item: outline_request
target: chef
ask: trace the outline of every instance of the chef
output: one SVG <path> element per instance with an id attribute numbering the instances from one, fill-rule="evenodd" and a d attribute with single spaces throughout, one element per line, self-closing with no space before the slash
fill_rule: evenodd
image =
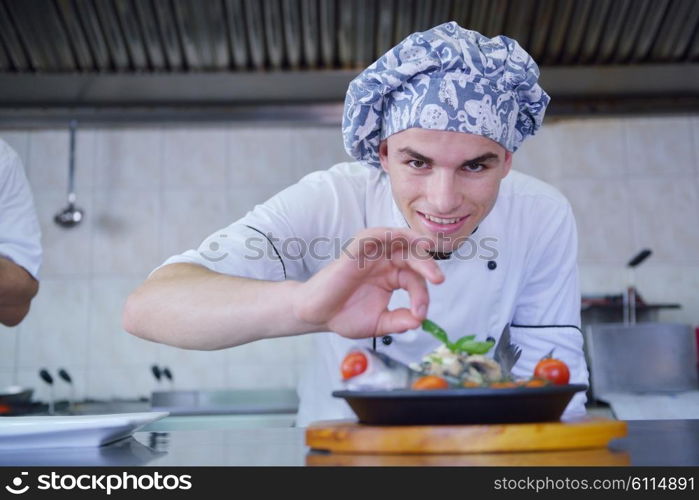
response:
<path id="1" fill-rule="evenodd" d="M 0 323 L 7 326 L 14 326 L 20 323 L 29 311 L 31 301 L 38 291 L 38 274 L 41 261 L 40 229 L 34 208 L 32 195 L 19 157 L 6 142 L 0 139 Z"/>
<path id="2" fill-rule="evenodd" d="M 313 333 L 315 354 L 309 359 L 299 385 L 300 407 L 296 425 L 305 426 L 311 421 L 354 417 L 346 403 L 330 395 L 341 386 L 339 367 L 348 350 L 356 345 L 376 348 L 405 363 L 415 362 L 437 347 L 439 342 L 419 328 L 426 316 L 441 325 L 454 339 L 472 333 L 478 340 L 497 339 L 506 325 L 511 325 L 512 342 L 521 347 L 522 355 L 512 371 L 515 376 L 530 377 L 537 362 L 551 350 L 570 367 L 571 383 L 588 383 L 581 331 L 576 228 L 570 204 L 554 187 L 511 169 L 514 151 L 540 127 L 549 98 L 538 84 L 538 66 L 514 40 L 501 36 L 490 39 L 452 22 L 409 36 L 351 81 L 346 98 L 342 131 L 347 152 L 357 160 L 310 174 L 207 239 L 197 249 L 169 258 L 127 299 L 123 324 L 129 332 L 148 339 L 190 349 L 220 349 L 266 338 Z M 566 416 L 584 413 L 585 396 L 579 392 L 566 408 Z"/>

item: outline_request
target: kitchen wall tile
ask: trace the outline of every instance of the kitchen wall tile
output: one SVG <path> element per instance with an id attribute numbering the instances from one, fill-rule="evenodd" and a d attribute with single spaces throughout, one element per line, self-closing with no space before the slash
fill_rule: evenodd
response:
<path id="1" fill-rule="evenodd" d="M 296 181 L 310 172 L 320 170 L 326 170 L 338 163 L 352 161 L 356 161 L 348 155 L 344 148 L 342 133 L 339 127 L 301 127 L 293 131 L 293 140 L 294 150 L 292 154 L 294 177 Z"/>
<path id="2" fill-rule="evenodd" d="M 30 131 L 16 131 L 0 130 L 0 138 L 7 142 L 12 149 L 16 152 L 20 159 L 26 172 L 28 172 L 29 164 L 29 143 Z"/>
<path id="3" fill-rule="evenodd" d="M 295 149 L 294 140 L 295 132 L 290 128 L 266 127 L 262 128 L 235 126 L 228 131 L 227 140 L 227 180 L 229 189 L 244 188 L 267 185 L 278 186 L 286 186 L 295 181 L 294 163 Z"/>
<path id="4" fill-rule="evenodd" d="M 305 363 L 309 361 L 314 354 L 314 347 L 313 336 L 309 334 L 305 334 L 294 337 L 295 340 L 294 345 L 294 351 L 295 361 L 298 363 Z"/>
<path id="5" fill-rule="evenodd" d="M 51 191 L 60 190 L 66 192 L 67 186 L 69 159 L 69 134 L 67 130 L 50 130 L 48 131 L 35 131 L 31 133 L 28 168 L 28 177 L 35 197 L 40 191 L 47 190 Z M 76 178 L 79 172 L 76 167 Z"/>
<path id="6" fill-rule="evenodd" d="M 137 364 L 148 366 L 156 362 L 159 355 L 159 345 L 142 339 L 127 333 L 122 327 L 122 313 L 128 295 L 140 285 L 143 280 L 138 278 L 92 278 L 90 285 L 90 295 L 91 301 L 88 346 L 89 366 L 115 367 L 120 365 Z"/>
<path id="7" fill-rule="evenodd" d="M 557 139 L 557 128 L 561 124 L 547 122 L 535 135 L 527 138 L 513 155 L 512 168 L 521 172 L 535 177 L 549 183 L 554 183 L 560 176 L 562 170 L 566 167 L 565 156 L 561 155 L 556 143 Z"/>
<path id="8" fill-rule="evenodd" d="M 162 133 L 162 153 L 161 173 L 164 187 L 181 189 L 204 188 L 220 188 L 225 186 L 226 166 L 226 136 L 227 130 L 223 128 L 189 128 L 185 129 L 164 129 Z"/>
<path id="9" fill-rule="evenodd" d="M 5 388 L 16 384 L 15 375 L 14 370 L 10 369 L 0 368 L 0 388 Z"/>
<path id="10" fill-rule="evenodd" d="M 228 387 L 238 389 L 271 388 L 278 387 L 293 388 L 298 380 L 297 367 L 297 353 L 298 337 L 279 338 L 262 340 L 227 349 L 225 362 L 226 374 L 226 383 Z"/>
<path id="11" fill-rule="evenodd" d="M 67 194 L 69 167 L 69 132 L 65 130 L 51 130 L 47 131 L 33 131 L 30 136 L 29 145 L 28 177 L 34 194 L 43 191 L 60 191 Z M 79 201 L 81 196 L 88 193 L 92 186 L 93 172 L 92 167 L 95 161 L 96 135 L 93 130 L 79 130 L 76 136 L 75 181 L 75 189 Z"/>
<path id="12" fill-rule="evenodd" d="M 126 399 L 131 400 L 150 397 L 152 391 L 157 389 L 150 371 L 150 365 L 133 363 L 124 365 L 93 365 L 89 367 L 87 373 L 86 396 L 97 400 Z"/>
<path id="13" fill-rule="evenodd" d="M 94 180 L 96 188 L 102 190 L 113 190 L 123 188 L 134 190 L 156 192 L 160 186 L 160 162 L 162 154 L 162 133 L 157 129 L 133 128 L 135 129 L 108 129 L 97 132 L 97 146 L 96 159 L 94 165 Z"/>
<path id="14" fill-rule="evenodd" d="M 49 366 L 68 365 L 81 368 L 86 365 L 89 299 L 89 283 L 87 279 L 66 278 L 62 279 L 42 279 L 38 295 L 33 299 L 32 308 L 22 324 L 22 333 L 19 339 L 19 362 L 21 368 L 29 368 L 38 370 L 41 366 Z"/>
<path id="15" fill-rule="evenodd" d="M 225 364 L 226 352 L 222 350 L 212 351 L 201 351 L 181 349 L 169 346 L 159 346 L 159 365 L 170 368 L 174 381 L 172 385 L 163 380 L 163 387 L 168 389 L 172 387 L 178 390 L 211 389 L 223 389 L 227 387 Z"/>
<path id="16" fill-rule="evenodd" d="M 656 177 L 657 178 L 635 179 L 629 182 L 633 199 L 632 206 L 632 220 L 636 239 L 635 247 L 639 249 L 648 247 L 654 251 L 653 259 L 659 263 L 690 264 L 699 264 L 699 231 L 697 223 L 697 214 L 699 214 L 699 193 L 693 177 L 689 178 L 675 177 L 676 178 Z"/>
<path id="17" fill-rule="evenodd" d="M 222 351 L 224 354 L 224 365 L 227 371 L 230 368 L 234 370 L 239 366 L 251 363 L 259 360 L 259 348 L 256 341 L 228 348 Z"/>
<path id="18" fill-rule="evenodd" d="M 91 193 L 81 196 L 76 205 L 83 210 L 84 218 L 80 224 L 71 228 L 63 228 L 54 223 L 54 216 L 67 206 L 65 192 L 53 191 L 40 191 L 34 195 L 35 206 L 42 233 L 42 256 L 41 277 L 45 278 L 61 276 L 78 275 L 87 276 L 90 271 L 90 245 L 94 216 Z"/>
<path id="19" fill-rule="evenodd" d="M 270 363 L 260 362 L 231 366 L 227 366 L 227 387 L 231 389 L 267 389 L 276 388 L 295 389 L 298 380 L 298 376 L 295 364 L 289 364 L 277 365 Z"/>
<path id="20" fill-rule="evenodd" d="M 638 176 L 651 176 L 666 177 L 673 175 L 688 176 L 695 172 L 696 167 L 693 163 L 691 117 L 656 117 L 647 119 L 633 119 L 625 121 L 627 141 L 628 172 L 632 179 Z"/>
<path id="21" fill-rule="evenodd" d="M 181 253 L 189 249 L 197 248 L 204 239 L 214 232 L 231 223 L 233 219 L 229 217 L 227 209 L 227 193 L 222 190 L 192 191 L 169 190 L 161 193 L 160 224 L 159 223 L 160 240 L 159 256 L 162 261 L 172 255 Z"/>
<path id="22" fill-rule="evenodd" d="M 697 313 L 699 309 L 699 266 L 683 266 L 663 265 L 651 262 L 652 256 L 647 263 L 640 266 L 636 272 L 636 286 L 645 301 L 655 303 L 680 303 L 681 309 L 677 310 L 662 310 L 659 317 L 663 321 L 686 323 L 695 326 L 699 326 L 699 317 Z"/>
<path id="23" fill-rule="evenodd" d="M 300 336 L 287 336 L 276 338 L 263 340 L 254 343 L 257 349 L 256 354 L 260 353 L 255 359 L 259 359 L 263 362 L 269 362 L 273 364 L 280 364 L 290 365 L 296 362 L 297 358 L 298 350 L 297 346 L 303 341 Z"/>
<path id="24" fill-rule="evenodd" d="M 621 294 L 628 285 L 628 273 L 625 264 L 616 266 L 593 264 L 579 264 L 579 272 L 581 291 L 583 295 L 612 295 Z"/>
<path id="25" fill-rule="evenodd" d="M 97 145 L 98 134 L 95 130 L 85 129 L 79 129 L 76 136 L 75 179 L 75 189 L 78 202 L 85 196 L 89 194 L 94 185 L 94 180 L 95 170 L 94 166 L 97 158 L 98 143 Z M 69 166 L 67 163 L 62 169 L 64 173 L 64 191 L 67 191 L 68 185 L 68 170 Z"/>
<path id="26" fill-rule="evenodd" d="M 579 253 L 578 261 L 582 263 L 606 263 L 624 265 L 631 257 L 634 252 L 632 231 L 630 221 L 630 202 L 627 185 L 623 180 L 577 179 L 575 180 L 562 180 L 557 183 L 558 187 L 568 199 L 572 205 L 578 229 Z"/>
<path id="27" fill-rule="evenodd" d="M 624 128 L 618 119 L 580 119 L 561 122 L 556 129 L 556 147 L 563 162 L 561 173 L 564 178 L 577 178 L 622 179 L 625 174 L 625 141 Z"/>
<path id="28" fill-rule="evenodd" d="M 136 191 L 118 190 L 120 191 L 99 191 L 94 194 L 94 209 L 92 251 L 92 273 L 116 273 L 126 275 L 138 275 L 144 277 L 162 261 L 158 252 L 158 213 L 159 205 L 157 196 Z"/>
<path id="29" fill-rule="evenodd" d="M 7 327 L 0 324 L 0 370 L 5 369 L 14 369 L 16 361 L 17 338 L 20 336 L 21 324 L 14 327 Z"/>

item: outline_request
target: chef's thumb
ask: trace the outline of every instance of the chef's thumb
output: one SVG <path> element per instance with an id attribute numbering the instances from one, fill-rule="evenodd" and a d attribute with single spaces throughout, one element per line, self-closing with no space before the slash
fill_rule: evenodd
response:
<path id="1" fill-rule="evenodd" d="M 421 323 L 421 320 L 413 315 L 410 309 L 406 308 L 400 308 L 391 311 L 385 310 L 379 318 L 376 335 L 378 336 L 395 333 L 402 333 L 408 330 L 414 329 L 419 327 Z"/>

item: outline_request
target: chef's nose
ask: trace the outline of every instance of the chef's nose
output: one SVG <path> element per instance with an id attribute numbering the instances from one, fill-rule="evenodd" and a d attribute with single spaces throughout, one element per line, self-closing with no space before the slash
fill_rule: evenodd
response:
<path id="1" fill-rule="evenodd" d="M 432 207 L 439 213 L 434 215 L 453 215 L 462 202 L 462 196 L 458 190 L 452 173 L 447 169 L 434 169 L 428 188 L 428 200 Z"/>

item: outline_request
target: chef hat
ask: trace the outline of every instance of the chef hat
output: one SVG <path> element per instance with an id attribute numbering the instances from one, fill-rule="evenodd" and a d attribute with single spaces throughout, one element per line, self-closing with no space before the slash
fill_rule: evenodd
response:
<path id="1" fill-rule="evenodd" d="M 474 31 L 464 29 L 452 21 L 423 32 L 413 33 L 359 74 L 350 84 L 346 96 L 343 119 L 344 147 L 351 156 L 375 166 L 380 166 L 378 153 L 380 141 L 393 134 L 412 127 L 479 134 L 495 141 L 513 153 L 528 135 L 533 135 L 542 123 L 549 97 L 538 84 L 539 70 L 535 62 L 517 42 L 505 36 L 488 38 Z"/>

